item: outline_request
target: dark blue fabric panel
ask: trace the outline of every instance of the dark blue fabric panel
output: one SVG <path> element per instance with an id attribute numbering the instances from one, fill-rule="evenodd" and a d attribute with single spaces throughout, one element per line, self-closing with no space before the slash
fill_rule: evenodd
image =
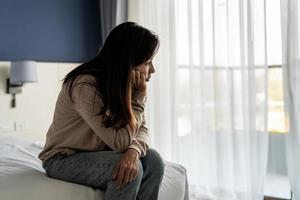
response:
<path id="1" fill-rule="evenodd" d="M 99 5 L 99 0 L 0 0 L 0 60 L 30 60 L 56 62 L 82 62 L 90 59 L 96 55 L 101 44 Z"/>

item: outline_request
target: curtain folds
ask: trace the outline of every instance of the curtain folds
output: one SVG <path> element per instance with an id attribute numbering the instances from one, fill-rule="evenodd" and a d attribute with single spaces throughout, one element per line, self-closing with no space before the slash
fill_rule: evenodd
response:
<path id="1" fill-rule="evenodd" d="M 265 0 L 142 0 L 129 0 L 129 21 L 135 21 L 159 34 L 161 42 L 160 50 L 154 61 L 156 71 L 150 84 L 147 109 L 149 126 L 152 137 L 152 145 L 161 152 L 164 158 L 178 162 L 187 168 L 190 187 L 191 199 L 254 200 L 263 200 L 263 188 L 267 165 L 268 144 L 267 121 L 267 82 L 266 23 Z"/>
<path id="2" fill-rule="evenodd" d="M 289 178 L 293 194 L 292 199 L 296 200 L 300 199 L 300 179 L 298 178 L 300 175 L 300 128 L 299 124 L 300 116 L 300 75 L 299 62 L 300 58 L 299 53 L 299 37 L 300 17 L 299 13 L 300 9 L 300 2 L 297 0 L 281 0 L 282 33 L 283 61 L 283 76 L 285 109 L 286 117 L 286 122 L 288 129 L 288 133 L 286 137 L 286 144 L 287 162 Z"/>
<path id="3" fill-rule="evenodd" d="M 176 124 L 171 122 L 175 121 L 174 117 L 176 116 L 174 108 L 174 93 L 176 89 L 174 86 L 176 79 L 174 79 L 176 71 L 175 64 L 175 45 L 174 8 L 174 4 L 172 0 L 148 0 L 144 1 L 136 0 L 128 0 L 128 16 L 129 21 L 133 21 L 154 31 L 160 37 L 160 48 L 158 53 L 153 61 L 156 71 L 152 77 L 148 87 L 147 106 L 146 105 L 147 122 L 151 132 L 151 136 L 152 146 L 160 151 L 160 152 L 165 159 L 173 160 L 172 155 L 173 145 L 175 137 L 175 128 Z"/>
<path id="4" fill-rule="evenodd" d="M 117 25 L 127 20 L 127 0 L 99 0 L 100 17 L 101 33 L 101 41 L 104 42 L 106 38 L 112 29 Z"/>

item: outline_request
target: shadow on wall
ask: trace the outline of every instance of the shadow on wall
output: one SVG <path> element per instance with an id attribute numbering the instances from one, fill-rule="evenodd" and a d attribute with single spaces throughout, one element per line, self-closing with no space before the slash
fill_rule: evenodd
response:
<path id="1" fill-rule="evenodd" d="M 0 87 L 0 94 L 5 94 L 6 92 L 6 87 L 5 83 L 7 82 L 5 82 L 7 77 L 9 77 L 9 68 L 4 66 L 0 64 L 0 82 L 1 80 Z M 8 64 L 9 66 L 10 62 L 4 62 Z"/>

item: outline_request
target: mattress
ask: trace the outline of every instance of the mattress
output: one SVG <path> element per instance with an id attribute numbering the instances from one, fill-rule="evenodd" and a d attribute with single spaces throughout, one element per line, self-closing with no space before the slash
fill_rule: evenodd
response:
<path id="1" fill-rule="evenodd" d="M 42 143 L 14 137 L 1 137 L 0 138 L 0 200 L 33 200 L 37 199 L 50 200 L 104 200 L 104 192 L 101 190 L 77 184 L 67 182 L 50 178 L 46 176 L 41 161 L 36 157 L 43 147 Z M 186 172 L 185 168 L 176 163 L 165 161 L 166 165 L 165 172 L 159 194 L 159 200 L 188 200 L 188 186 Z"/>

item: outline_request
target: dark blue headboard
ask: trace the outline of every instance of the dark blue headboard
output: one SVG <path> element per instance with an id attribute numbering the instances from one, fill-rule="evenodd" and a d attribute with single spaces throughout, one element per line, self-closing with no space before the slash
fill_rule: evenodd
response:
<path id="1" fill-rule="evenodd" d="M 81 62 L 86 61 L 92 58 L 96 55 L 101 44 L 100 31 L 99 0 L 0 0 L 0 60 L 10 61 L 11 60 L 31 60 L 51 62 Z"/>

